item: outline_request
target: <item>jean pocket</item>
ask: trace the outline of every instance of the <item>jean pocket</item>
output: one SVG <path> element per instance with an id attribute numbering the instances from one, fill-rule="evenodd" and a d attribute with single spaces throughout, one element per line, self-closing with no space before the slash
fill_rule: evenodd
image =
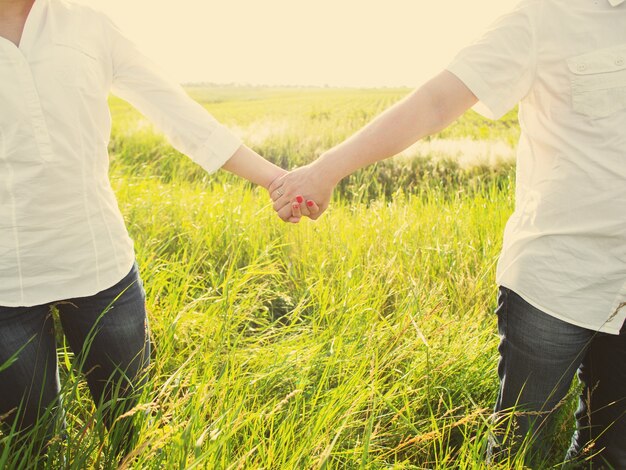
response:
<path id="1" fill-rule="evenodd" d="M 575 111 L 593 118 L 599 118 L 606 117 L 620 110 L 626 109 L 626 43 L 614 47 L 602 49 L 570 58 L 567 62 L 571 80 L 572 106 Z"/>

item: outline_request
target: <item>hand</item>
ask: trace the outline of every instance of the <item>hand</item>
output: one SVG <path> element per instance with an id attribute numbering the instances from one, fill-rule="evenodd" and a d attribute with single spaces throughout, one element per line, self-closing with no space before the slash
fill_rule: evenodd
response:
<path id="1" fill-rule="evenodd" d="M 295 170 L 274 180 L 269 187 L 270 196 L 274 202 L 274 208 L 282 220 L 293 222 L 301 216 L 307 216 L 314 220 L 318 218 L 328 207 L 335 184 L 322 176 L 313 163 Z M 306 205 L 302 204 L 306 201 Z"/>
<path id="2" fill-rule="evenodd" d="M 291 207 L 290 216 L 286 215 L 290 212 L 285 208 L 284 212 L 286 217 L 283 221 L 297 224 L 303 216 L 311 217 L 319 211 L 317 204 L 313 201 L 307 201 L 307 205 L 303 205 L 305 199 L 301 196 L 297 196 L 294 201 L 291 202 Z M 277 168 L 277 174 L 272 182 L 278 181 L 281 177 L 286 176 L 289 172 L 281 168 Z M 269 186 L 265 188 L 270 191 Z"/>

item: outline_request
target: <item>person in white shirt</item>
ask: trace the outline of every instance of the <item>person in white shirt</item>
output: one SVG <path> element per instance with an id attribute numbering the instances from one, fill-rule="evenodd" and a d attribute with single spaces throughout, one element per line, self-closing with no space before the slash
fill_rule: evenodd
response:
<path id="1" fill-rule="evenodd" d="M 521 137 L 518 145 L 516 207 L 506 227 L 497 273 L 500 290 L 498 309 L 501 360 L 499 364 L 500 390 L 495 409 L 498 422 L 506 411 L 516 407 L 512 436 L 493 435 L 489 458 L 515 453 L 526 434 L 534 438 L 531 452 L 540 458 L 549 442 L 543 431 L 568 390 L 576 370 L 583 385 L 574 436 L 567 460 L 584 458 L 626 469 L 626 247 L 626 3 L 622 0 L 524 0 L 509 14 L 499 19 L 477 42 L 462 50 L 445 70 L 345 142 L 324 153 L 318 160 L 274 182 L 270 188 L 275 208 L 284 220 L 299 212 L 291 209 L 295 194 L 316 201 L 324 212 L 337 182 L 359 168 L 399 153 L 417 140 L 441 130 L 470 107 L 495 120 L 519 103 Z"/>
<path id="2" fill-rule="evenodd" d="M 132 104 L 157 125 L 176 147 L 211 173 L 221 167 L 265 187 L 285 172 L 253 152 L 184 93 L 180 87 L 169 82 L 105 16 L 81 4 L 57 0 L 0 0 L 0 382 L 12 385 L 0 387 L 0 413 L 5 423 L 24 430 L 33 426 L 46 408 L 55 404 L 59 390 L 51 306 L 58 308 L 65 335 L 78 356 L 95 324 L 98 332 L 89 342 L 89 351 L 83 358 L 90 388 L 96 402 L 110 401 L 117 382 L 125 375 L 127 382 L 120 395 L 127 395 L 141 383 L 141 376 L 150 360 L 144 294 L 134 261 L 133 244 L 127 232 L 108 178 L 108 144 L 112 125 L 107 100 L 110 90 Z M 104 415 L 109 426 L 114 416 Z"/>

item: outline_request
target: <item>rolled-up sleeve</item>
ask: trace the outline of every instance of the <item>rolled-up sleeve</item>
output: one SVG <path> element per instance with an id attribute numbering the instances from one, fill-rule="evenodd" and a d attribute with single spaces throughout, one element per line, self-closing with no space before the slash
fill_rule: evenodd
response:
<path id="1" fill-rule="evenodd" d="M 447 66 L 447 70 L 459 78 L 475 95 L 479 101 L 474 108 L 477 112 L 491 119 L 498 119 L 511 109 L 528 94 L 534 80 L 537 58 L 536 27 L 539 20 L 541 0 L 527 0 L 521 2 L 512 12 L 501 17 L 476 42 L 461 50 L 451 63 Z"/>
<path id="2" fill-rule="evenodd" d="M 231 157 L 242 144 L 240 139 L 211 116 L 209 112 L 187 95 L 181 86 L 166 78 L 154 63 L 137 50 L 136 46 L 119 31 L 113 24 L 108 23 L 108 32 L 110 37 L 112 76 L 112 92 L 135 107 L 162 131 L 174 147 L 191 158 L 209 172 L 215 172 Z"/>

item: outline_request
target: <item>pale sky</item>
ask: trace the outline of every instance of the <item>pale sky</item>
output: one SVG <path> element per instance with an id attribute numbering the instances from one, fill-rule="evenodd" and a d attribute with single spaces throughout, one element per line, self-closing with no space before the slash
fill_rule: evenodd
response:
<path id="1" fill-rule="evenodd" d="M 394 86 L 398 85 L 417 86 L 443 68 L 460 48 L 477 37 L 498 16 L 512 8 L 518 0 L 180 0 L 80 0 L 107 13 L 141 50 L 153 59 L 172 77 L 181 82 L 202 81 L 218 83 L 263 84 L 269 85 Z"/>

